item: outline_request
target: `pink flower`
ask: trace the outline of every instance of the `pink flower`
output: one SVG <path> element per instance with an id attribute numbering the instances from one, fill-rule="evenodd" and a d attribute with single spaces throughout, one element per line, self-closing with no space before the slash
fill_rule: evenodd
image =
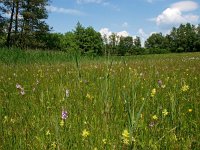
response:
<path id="1" fill-rule="evenodd" d="M 63 109 L 62 114 L 62 119 L 65 120 L 68 118 L 68 114 L 66 110 L 65 112 Z"/>

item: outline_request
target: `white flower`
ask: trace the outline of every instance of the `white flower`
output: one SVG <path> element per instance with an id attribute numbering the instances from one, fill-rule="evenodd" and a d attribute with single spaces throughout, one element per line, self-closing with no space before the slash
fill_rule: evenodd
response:
<path id="1" fill-rule="evenodd" d="M 22 86 L 21 85 L 17 83 L 16 86 L 17 89 L 22 89 Z"/>
<path id="2" fill-rule="evenodd" d="M 22 89 L 20 93 L 22 94 L 20 95 L 25 95 L 25 91 L 23 90 Z"/>
<path id="3" fill-rule="evenodd" d="M 69 97 L 69 90 L 67 88 L 66 93 L 66 97 Z"/>

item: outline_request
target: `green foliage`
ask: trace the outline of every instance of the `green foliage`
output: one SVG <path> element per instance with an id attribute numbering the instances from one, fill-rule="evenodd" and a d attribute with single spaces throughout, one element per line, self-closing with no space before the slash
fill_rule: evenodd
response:
<path id="1" fill-rule="evenodd" d="M 153 48 L 151 49 L 156 48 L 163 48 L 164 36 L 163 37 L 162 33 L 153 33 L 145 42 L 145 47 L 148 48 Z"/>
<path id="2" fill-rule="evenodd" d="M 195 26 L 188 23 L 186 24 L 182 24 L 177 28 L 173 27 L 169 35 L 164 36 L 160 33 L 153 34 L 147 39 L 145 43 L 145 47 L 150 49 L 150 53 L 157 53 L 158 50 L 158 53 L 173 52 L 190 52 L 199 51 L 199 31 L 198 33 L 199 27 L 195 27 Z M 163 50 L 163 52 L 160 51 Z"/>
<path id="3" fill-rule="evenodd" d="M 120 37 L 120 39 L 118 47 L 118 54 L 122 56 L 123 56 L 131 50 L 133 46 L 133 38 L 129 36 L 127 37 Z"/>
<path id="4" fill-rule="evenodd" d="M 199 51 L 199 49 L 195 47 L 198 47 L 198 32 L 196 32 L 197 28 L 195 28 L 195 26 L 188 23 L 184 25 L 182 24 L 177 28 L 173 28 L 169 36 L 169 47 L 172 52 L 188 52 Z"/>
<path id="5" fill-rule="evenodd" d="M 64 47 L 63 46 L 61 42 L 62 38 L 63 40 L 63 35 L 58 33 L 47 33 L 43 38 L 43 42 L 45 43 L 46 47 L 46 49 L 55 50 L 60 50 Z"/>
<path id="6" fill-rule="evenodd" d="M 63 51 L 70 53 L 79 53 L 78 50 L 78 46 L 76 40 L 75 34 L 72 32 L 68 32 L 64 34 L 61 40 L 62 46 Z"/>
<path id="7" fill-rule="evenodd" d="M 43 36 L 49 31 L 49 26 L 45 23 L 44 19 L 47 19 L 48 15 L 47 13 L 46 6 L 47 6 L 49 1 L 47 0 L 16 0 L 12 1 L 8 0 L 2 0 L 1 3 L 0 12 L 3 14 L 7 14 L 5 13 L 10 12 L 10 16 L 5 18 L 7 22 L 6 24 L 0 24 L 0 27 L 4 26 L 3 27 L 4 31 L 3 29 L 4 34 L 7 34 L 6 43 L 8 47 L 13 47 L 11 46 L 22 48 L 31 48 L 35 49 L 40 48 L 45 48 L 45 44 L 42 40 Z"/>
<path id="8" fill-rule="evenodd" d="M 81 53 L 82 54 L 102 55 L 103 41 L 99 32 L 97 32 L 91 27 L 84 28 L 79 22 L 78 22 L 74 32 L 76 41 L 76 45 L 77 45 L 79 50 Z"/>

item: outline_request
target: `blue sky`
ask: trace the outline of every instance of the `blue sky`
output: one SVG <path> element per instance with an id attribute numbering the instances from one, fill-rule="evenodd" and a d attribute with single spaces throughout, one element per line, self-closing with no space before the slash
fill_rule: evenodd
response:
<path id="1" fill-rule="evenodd" d="M 92 26 L 95 30 L 108 35 L 112 32 L 125 36 L 128 35 L 133 37 L 138 36 L 143 40 L 153 33 L 157 32 L 168 33 L 173 26 L 177 26 L 181 23 L 189 22 L 196 25 L 200 23 L 200 4 L 199 0 L 184 0 L 180 1 L 174 0 L 51 0 L 50 6 L 47 7 L 49 13 L 49 17 L 47 23 L 53 28 L 54 32 L 58 32 L 63 33 L 70 31 L 74 29 L 78 21 L 85 27 Z"/>

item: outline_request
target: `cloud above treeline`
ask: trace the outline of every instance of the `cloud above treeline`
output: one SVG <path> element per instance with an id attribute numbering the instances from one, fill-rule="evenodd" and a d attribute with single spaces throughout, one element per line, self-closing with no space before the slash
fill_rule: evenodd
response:
<path id="1" fill-rule="evenodd" d="M 182 1 L 174 3 L 170 6 L 171 7 L 166 8 L 163 12 L 156 17 L 150 20 L 155 22 L 157 25 L 163 27 L 172 25 L 171 26 L 177 25 L 183 23 L 188 23 L 186 22 L 193 23 L 197 23 L 199 20 L 199 16 L 194 14 L 193 15 L 193 11 L 197 10 L 199 7 L 198 3 L 197 3 L 193 1 Z"/>
<path id="2" fill-rule="evenodd" d="M 79 16 L 83 15 L 87 15 L 85 13 L 75 9 L 69 9 L 60 7 L 52 6 L 53 5 L 49 6 L 46 7 L 47 11 L 51 12 L 58 13 L 66 14 Z"/>
<path id="3" fill-rule="evenodd" d="M 101 31 L 98 32 L 100 32 L 102 36 L 106 36 L 107 38 L 111 35 L 113 35 L 111 34 L 115 32 L 113 32 L 108 28 L 103 28 L 99 30 Z M 125 37 L 130 36 L 130 35 L 127 31 L 123 30 L 125 31 L 116 32 L 115 34 L 120 37 L 122 36 Z"/>

